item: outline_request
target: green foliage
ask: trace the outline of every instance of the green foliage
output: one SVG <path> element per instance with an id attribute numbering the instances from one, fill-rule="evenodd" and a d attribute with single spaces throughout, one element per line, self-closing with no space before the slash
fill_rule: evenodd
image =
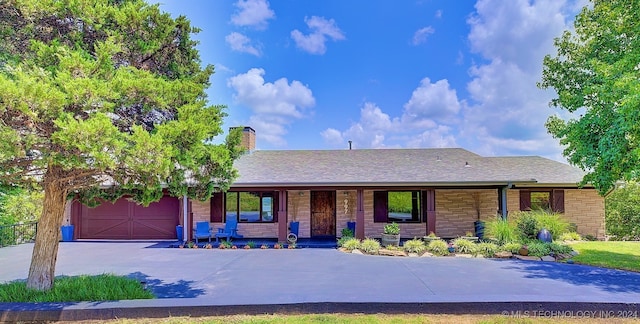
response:
<path id="1" fill-rule="evenodd" d="M 514 217 L 516 221 L 516 225 L 520 233 L 523 238 L 531 239 L 535 239 L 537 234 L 538 229 L 538 225 L 535 216 L 535 212 L 521 212 L 517 213 L 514 213 Z"/>
<path id="2" fill-rule="evenodd" d="M 396 192 L 390 191 L 392 192 L 388 192 L 388 206 L 389 212 L 406 213 L 410 214 L 412 211 L 412 192 L 406 191 L 408 192 Z"/>
<path id="3" fill-rule="evenodd" d="M 415 238 L 411 240 L 407 240 L 403 245 L 404 250 L 409 253 L 415 253 L 419 254 L 425 251 L 426 247 L 424 244 L 422 240 Z"/>
<path id="4" fill-rule="evenodd" d="M 337 243 L 338 247 L 343 247 L 346 242 L 354 238 L 355 237 L 349 236 L 343 236 L 337 240 Z"/>
<path id="5" fill-rule="evenodd" d="M 110 274 L 103 274 L 101 275 L 93 276 L 61 277 L 56 279 L 56 284 L 51 290 L 44 292 L 28 289 L 27 290 L 25 281 L 16 281 L 8 283 L 0 284 L 0 302 L 69 302 L 92 301 L 128 300 L 137 299 L 149 299 L 154 298 L 153 294 L 143 288 L 139 281 L 131 278 L 118 276 Z"/>
<path id="6" fill-rule="evenodd" d="M 219 246 L 223 247 L 224 248 L 231 248 L 233 245 L 231 241 L 225 241 L 227 240 L 222 241 L 222 239 Z"/>
<path id="7" fill-rule="evenodd" d="M 43 192 L 40 190 L 26 190 L 14 187 L 11 187 L 4 190 L 0 189 L 0 225 L 9 225 L 37 221 L 40 217 L 42 213 L 42 208 Z"/>
<path id="8" fill-rule="evenodd" d="M 528 254 L 531 256 L 535 256 L 540 257 L 545 256 L 550 254 L 551 250 L 549 244 L 544 242 L 538 241 L 531 241 L 528 245 L 527 243 L 528 249 Z"/>
<path id="9" fill-rule="evenodd" d="M 611 0 L 607 1 L 592 1 L 593 5 L 585 7 L 574 21 L 574 29 L 565 31 L 561 37 L 555 39 L 557 54 L 553 56 L 545 56 L 543 64 L 543 77 L 538 87 L 555 89 L 557 97 L 551 100 L 551 105 L 574 113 L 570 119 L 563 119 L 556 114 L 547 120 L 546 126 L 550 134 L 559 140 L 570 163 L 588 172 L 582 183 L 592 183 L 602 195 L 614 187 L 617 181 L 637 179 L 640 175 L 640 129 L 638 121 L 638 108 L 640 104 L 640 69 L 638 65 L 640 54 L 640 1 Z"/>
<path id="10" fill-rule="evenodd" d="M 622 187 L 617 188 L 606 197 L 605 202 L 605 218 L 607 234 L 610 235 L 612 240 L 640 240 L 640 185 L 635 182 L 627 182 Z"/>
<path id="11" fill-rule="evenodd" d="M 343 243 L 341 246 L 342 247 L 350 251 L 360 248 L 361 243 L 360 240 L 357 239 L 352 237 L 348 237 Z"/>
<path id="12" fill-rule="evenodd" d="M 580 235 L 578 233 L 574 232 L 565 232 L 559 236 L 558 240 L 563 241 L 580 241 L 581 239 Z"/>
<path id="13" fill-rule="evenodd" d="M 380 242 L 374 239 L 368 238 L 367 238 L 361 242 L 359 247 L 364 253 L 371 254 L 377 254 L 381 247 Z"/>
<path id="14" fill-rule="evenodd" d="M 516 226 L 513 223 L 503 219 L 500 217 L 496 217 L 496 218 L 486 222 L 485 229 L 487 236 L 493 238 L 501 245 L 509 242 L 513 242 L 518 240 L 518 234 Z"/>
<path id="15" fill-rule="evenodd" d="M 348 228 L 343 228 L 341 231 L 342 237 L 354 237 L 354 234 L 352 230 Z"/>
<path id="16" fill-rule="evenodd" d="M 427 246 L 427 251 L 435 255 L 442 256 L 447 255 L 449 254 L 448 250 L 448 246 L 447 242 L 441 239 L 437 240 L 431 240 Z"/>
<path id="17" fill-rule="evenodd" d="M 506 243 L 500 247 L 503 251 L 507 251 L 512 253 L 516 255 L 521 248 L 522 246 L 523 245 L 517 242 L 509 242 L 507 243 Z"/>
<path id="18" fill-rule="evenodd" d="M 488 258 L 493 257 L 495 253 L 499 251 L 499 247 L 497 244 L 488 242 L 481 242 L 476 245 L 476 253 Z"/>
<path id="19" fill-rule="evenodd" d="M 567 254 L 572 252 L 573 250 L 571 247 L 565 244 L 561 244 L 553 242 L 548 244 L 550 251 L 557 254 Z"/>
<path id="20" fill-rule="evenodd" d="M 392 235 L 396 235 L 400 234 L 400 230 L 399 226 L 396 222 L 392 222 L 392 223 L 384 225 L 383 233 L 385 234 Z"/>
<path id="21" fill-rule="evenodd" d="M 456 252 L 467 254 L 475 254 L 476 252 L 476 244 L 473 242 L 469 240 L 462 238 L 458 238 L 453 241 L 453 245 L 455 248 Z"/>
<path id="22" fill-rule="evenodd" d="M 557 213 L 551 213 L 544 211 L 533 211 L 531 212 L 534 217 L 536 221 L 536 236 L 538 231 L 544 228 L 548 230 L 551 234 L 554 240 L 558 239 L 561 234 L 567 232 L 569 228 L 569 222 L 562 218 L 561 214 Z"/>
<path id="23" fill-rule="evenodd" d="M 250 247 L 249 248 L 253 249 L 254 248 L 256 247 L 256 243 L 253 241 L 248 241 L 246 245 Z"/>

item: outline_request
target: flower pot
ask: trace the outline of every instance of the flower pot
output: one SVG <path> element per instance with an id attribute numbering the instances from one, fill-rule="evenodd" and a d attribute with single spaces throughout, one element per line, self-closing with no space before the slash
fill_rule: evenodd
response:
<path id="1" fill-rule="evenodd" d="M 62 241 L 64 242 L 68 242 L 73 241 L 74 225 L 64 225 L 62 226 L 61 227 Z"/>
<path id="2" fill-rule="evenodd" d="M 177 241 L 181 242 L 184 241 L 184 233 L 183 229 L 184 229 L 182 225 L 177 225 L 176 227 Z"/>
<path id="3" fill-rule="evenodd" d="M 485 222 L 479 220 L 474 222 L 475 236 L 481 239 L 484 237 Z"/>
<path id="4" fill-rule="evenodd" d="M 400 242 L 400 235 L 382 234 L 382 237 L 381 244 L 386 247 L 387 246 L 399 246 Z"/>
<path id="5" fill-rule="evenodd" d="M 300 235 L 298 234 L 299 230 L 299 222 L 297 221 L 293 221 L 289 223 L 290 234 L 291 233 L 292 233 L 296 235 L 296 237 Z"/>
<path id="6" fill-rule="evenodd" d="M 527 256 L 528 254 L 528 248 L 523 247 L 519 249 L 518 254 L 523 256 Z"/>
<path id="7" fill-rule="evenodd" d="M 352 234 L 353 232 L 355 237 L 356 223 L 356 222 L 349 221 L 348 223 L 347 221 L 347 228 L 352 231 Z"/>

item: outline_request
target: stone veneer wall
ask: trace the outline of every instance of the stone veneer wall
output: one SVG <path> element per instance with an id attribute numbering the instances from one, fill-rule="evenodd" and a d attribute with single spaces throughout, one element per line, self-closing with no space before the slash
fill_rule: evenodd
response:
<path id="1" fill-rule="evenodd" d="M 288 218 L 287 222 L 293 221 L 295 212 L 294 204 L 297 200 L 298 206 L 296 219 L 299 223 L 299 231 L 298 236 L 301 238 L 310 238 L 310 190 L 293 190 L 288 192 L 288 203 L 287 208 Z"/>
<path id="2" fill-rule="evenodd" d="M 436 235 L 441 237 L 450 238 L 464 235 L 468 232 L 475 232 L 474 223 L 477 219 L 477 215 L 478 211 L 475 205 L 479 203 L 480 218 L 485 221 L 492 219 L 497 216 L 498 200 L 498 191 L 493 189 L 471 190 L 459 190 L 437 189 L 435 193 L 436 209 Z"/>
<path id="3" fill-rule="evenodd" d="M 599 239 L 605 239 L 605 233 L 604 197 L 600 196 L 595 189 L 565 189 L 565 195 L 564 199 L 565 211 L 563 215 L 568 222 L 576 224 L 578 233 L 582 235 L 593 235 Z M 519 211 L 519 190 L 512 189 L 508 191 L 508 209 L 510 212 Z"/>
<path id="4" fill-rule="evenodd" d="M 383 228 L 386 223 L 378 223 L 374 222 L 373 211 L 373 191 L 369 190 L 365 190 L 364 193 L 365 226 L 365 237 L 380 238 L 383 232 Z M 426 222 L 421 222 L 419 223 L 398 223 L 400 227 L 400 234 L 402 238 L 411 238 L 416 237 L 420 238 L 426 235 Z"/>

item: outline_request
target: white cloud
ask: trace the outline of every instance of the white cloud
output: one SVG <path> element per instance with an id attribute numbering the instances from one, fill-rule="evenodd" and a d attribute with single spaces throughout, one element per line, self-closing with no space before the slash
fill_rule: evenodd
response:
<path id="1" fill-rule="evenodd" d="M 412 44 L 414 45 L 418 45 L 426 42 L 428 36 L 434 33 L 435 29 L 431 26 L 427 26 L 420 29 L 415 32 L 412 40 Z"/>
<path id="2" fill-rule="evenodd" d="M 443 14 L 443 11 L 440 9 L 436 11 L 435 16 L 437 18 L 441 18 Z"/>
<path id="3" fill-rule="evenodd" d="M 460 110 L 460 104 L 455 90 L 450 88 L 448 81 L 446 79 L 431 83 L 430 78 L 424 78 L 421 82 L 419 87 L 414 90 L 410 99 L 404 106 L 403 121 L 410 122 L 419 122 L 426 119 L 442 122 L 452 122 Z"/>
<path id="4" fill-rule="evenodd" d="M 251 39 L 244 35 L 240 33 L 236 32 L 232 32 L 232 33 L 226 36 L 225 39 L 226 43 L 235 51 L 247 53 L 251 54 L 258 57 L 261 56 L 261 51 L 256 47 L 251 44 Z"/>
<path id="5" fill-rule="evenodd" d="M 548 91 L 542 91 L 536 87 L 536 82 L 540 80 L 542 71 L 542 60 L 545 54 L 554 52 L 553 38 L 561 35 L 562 31 L 568 28 L 567 17 L 571 16 L 565 10 L 576 10 L 565 1 L 547 0 L 530 1 L 526 0 L 503 1 L 499 0 L 479 0 L 476 4 L 476 13 L 467 20 L 471 28 L 468 36 L 472 50 L 482 55 L 486 63 L 472 66 L 469 72 L 473 79 L 466 86 L 472 101 L 467 105 L 463 105 L 461 113 L 465 116 L 459 137 L 468 143 L 464 146 L 481 147 L 476 152 L 484 155 L 536 154 L 558 159 L 561 149 L 557 141 L 547 134 L 544 123 L 553 110 L 548 107 L 548 103 L 553 94 Z"/>
<path id="6" fill-rule="evenodd" d="M 306 35 L 296 29 L 291 32 L 291 36 L 295 42 L 297 47 L 311 54 L 321 55 L 326 52 L 326 41 L 329 39 L 336 41 L 345 39 L 344 33 L 339 29 L 333 19 L 328 20 L 323 17 L 313 16 L 310 18 L 305 18 L 305 22 L 311 31 L 308 35 Z"/>
<path id="7" fill-rule="evenodd" d="M 228 80 L 227 85 L 234 90 L 233 100 L 246 106 L 253 112 L 248 123 L 255 129 L 260 138 L 272 144 L 282 146 L 286 144 L 283 137 L 287 132 L 285 127 L 296 119 L 303 118 L 309 109 L 315 105 L 315 99 L 310 89 L 295 79 L 290 84 L 286 78 L 281 78 L 272 83 L 266 82 L 263 77 L 265 73 L 264 69 L 252 68 L 247 73 L 235 75 Z"/>
<path id="8" fill-rule="evenodd" d="M 234 4 L 239 10 L 231 17 L 231 21 L 234 25 L 241 26 L 249 26 L 261 30 L 267 28 L 268 20 L 276 17 L 274 11 L 269 8 L 269 2 L 265 0 L 239 0 Z"/>

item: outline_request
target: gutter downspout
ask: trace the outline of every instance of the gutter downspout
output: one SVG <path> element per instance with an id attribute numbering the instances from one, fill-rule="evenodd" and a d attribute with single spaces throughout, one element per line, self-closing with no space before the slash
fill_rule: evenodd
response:
<path id="1" fill-rule="evenodd" d="M 513 184 L 509 181 L 506 187 L 501 188 L 501 198 L 502 204 L 501 208 L 502 214 L 501 216 L 503 220 L 507 219 L 508 210 L 507 212 L 507 190 L 512 188 Z"/>
<path id="2" fill-rule="evenodd" d="M 183 242 L 187 240 L 188 230 L 188 225 L 187 227 L 188 219 L 188 200 L 187 195 L 183 195 Z"/>

